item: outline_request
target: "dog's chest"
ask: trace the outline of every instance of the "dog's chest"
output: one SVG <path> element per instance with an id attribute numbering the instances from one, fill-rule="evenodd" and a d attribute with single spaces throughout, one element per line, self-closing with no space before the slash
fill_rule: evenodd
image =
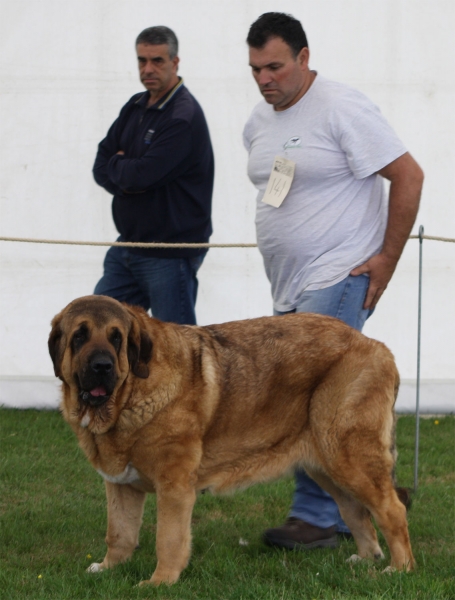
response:
<path id="1" fill-rule="evenodd" d="M 100 469 L 96 469 L 97 471 L 103 478 L 111 483 L 118 484 L 132 484 L 140 481 L 140 476 L 137 470 L 130 464 L 125 467 L 124 471 L 116 475 L 109 475 Z"/>

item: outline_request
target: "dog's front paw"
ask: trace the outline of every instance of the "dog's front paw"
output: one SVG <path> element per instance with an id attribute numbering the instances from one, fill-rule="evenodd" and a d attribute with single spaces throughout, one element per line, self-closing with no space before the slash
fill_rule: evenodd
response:
<path id="1" fill-rule="evenodd" d="M 97 573 L 102 572 L 105 568 L 102 563 L 92 563 L 86 570 L 87 573 Z"/>
<path id="2" fill-rule="evenodd" d="M 346 563 L 357 563 L 363 560 L 359 555 L 355 554 L 351 555 L 347 560 L 346 558 Z"/>
<path id="3" fill-rule="evenodd" d="M 391 566 L 387 566 L 382 572 L 384 574 L 389 574 L 389 575 L 396 572 L 396 568 Z"/>
<path id="4" fill-rule="evenodd" d="M 142 581 L 138 584 L 140 587 L 148 585 L 152 585 L 157 586 L 163 584 L 171 585 L 177 582 L 180 575 L 180 571 L 172 570 L 155 570 L 150 580 L 146 580 Z"/>

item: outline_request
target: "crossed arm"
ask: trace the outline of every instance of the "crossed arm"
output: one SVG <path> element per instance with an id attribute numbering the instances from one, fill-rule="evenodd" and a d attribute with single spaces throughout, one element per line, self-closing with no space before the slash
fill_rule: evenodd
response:
<path id="1" fill-rule="evenodd" d="M 368 274 L 371 279 L 363 308 L 373 309 L 376 305 L 386 288 L 392 276 L 415 221 L 418 211 L 424 175 L 420 167 L 408 152 L 380 170 L 378 174 L 390 181 L 388 220 L 382 249 L 380 253 L 374 256 L 351 272 L 353 276 Z"/>
<path id="2" fill-rule="evenodd" d="M 129 156 L 129 149 L 121 146 L 121 128 L 117 119 L 109 131 L 107 137 L 99 144 L 98 151 L 93 171 L 96 182 L 112 194 L 118 193 L 122 190 L 128 193 L 141 193 L 145 190 L 165 184 L 169 181 L 174 179 L 188 168 L 187 161 L 191 154 L 192 144 L 192 131 L 189 123 L 179 119 L 175 119 L 156 133 L 153 139 L 154 143 L 150 145 L 145 153 L 140 156 Z"/>

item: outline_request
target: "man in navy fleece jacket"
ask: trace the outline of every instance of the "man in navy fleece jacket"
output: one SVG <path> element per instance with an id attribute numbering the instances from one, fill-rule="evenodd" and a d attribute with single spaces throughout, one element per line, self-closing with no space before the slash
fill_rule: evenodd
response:
<path id="1" fill-rule="evenodd" d="M 180 243 L 206 243 L 212 233 L 211 210 L 214 170 L 213 153 L 208 129 L 202 109 L 178 76 L 178 41 L 172 30 L 162 25 L 143 30 L 136 39 L 136 46 L 140 78 L 147 91 L 134 95 L 123 108 L 99 146 L 93 170 L 95 181 L 113 195 L 112 212 L 120 241 Z M 195 305 L 198 285 L 197 272 L 207 251 L 203 248 L 133 248 L 111 247 L 105 256 L 103 276 L 96 286 L 94 294 L 105 295 L 151 310 L 153 317 L 182 324 L 196 324 Z"/>

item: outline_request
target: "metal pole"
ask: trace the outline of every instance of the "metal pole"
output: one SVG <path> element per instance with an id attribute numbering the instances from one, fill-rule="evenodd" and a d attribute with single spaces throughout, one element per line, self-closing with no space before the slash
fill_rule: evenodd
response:
<path id="1" fill-rule="evenodd" d="M 420 225 L 419 232 L 419 271 L 418 304 L 418 324 L 417 347 L 417 369 L 416 392 L 416 420 L 415 443 L 415 454 L 414 477 L 414 492 L 417 492 L 418 482 L 418 466 L 419 452 L 420 418 L 419 414 L 420 402 L 420 361 L 421 339 L 421 324 L 422 302 L 422 263 L 423 243 L 424 227 Z"/>

